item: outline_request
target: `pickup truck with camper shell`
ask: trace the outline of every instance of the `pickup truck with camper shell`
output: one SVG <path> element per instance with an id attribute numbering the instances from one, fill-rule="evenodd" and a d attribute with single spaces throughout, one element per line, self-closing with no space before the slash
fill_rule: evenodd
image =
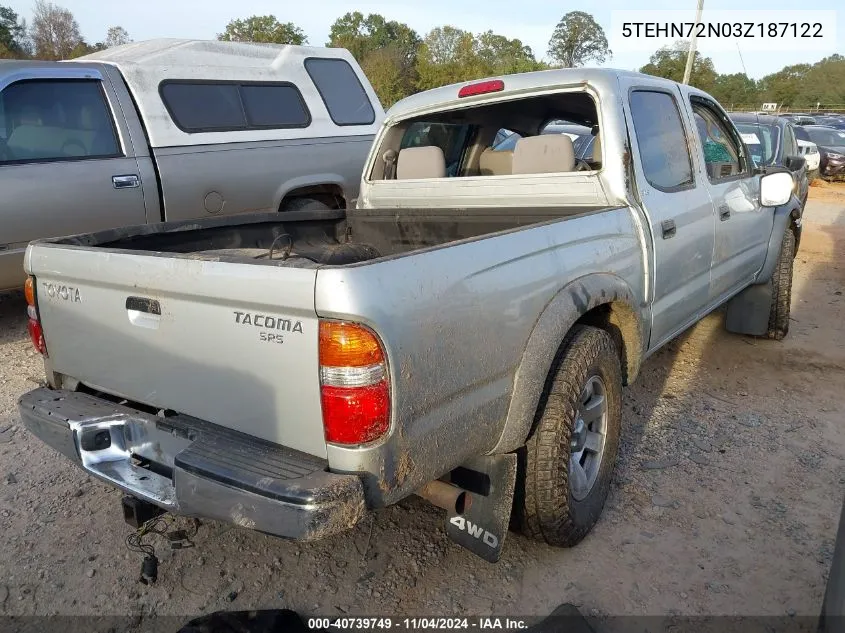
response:
<path id="1" fill-rule="evenodd" d="M 246 213 L 346 207 L 356 198 L 364 161 L 384 114 L 377 97 L 353 56 L 343 49 L 164 39 L 126 44 L 66 62 L 0 60 L 0 291 L 22 287 L 25 277 L 22 264 L 26 245 L 35 238 L 92 232 L 116 227 Z"/>
<path id="2" fill-rule="evenodd" d="M 801 236 L 801 207 L 790 171 L 778 166 L 756 167 L 735 125 L 714 98 L 696 88 L 641 74 L 605 69 L 567 69 L 506 76 L 435 89 L 403 99 L 388 112 L 368 154 L 355 209 L 320 209 L 153 224 L 33 242 L 25 260 L 30 334 L 45 363 L 47 384 L 20 397 L 19 411 L 26 428 L 90 474 L 124 491 L 127 516 L 138 518 L 138 508 L 218 520 L 280 536 L 306 540 L 332 535 L 357 524 L 366 513 L 417 494 L 446 509 L 446 530 L 452 539 L 490 561 L 498 560 L 510 524 L 553 546 L 574 546 L 594 527 L 606 500 L 622 431 L 622 388 L 638 376 L 645 359 L 717 307 L 726 304 L 727 329 L 780 340 L 788 332 L 793 259 Z M 539 133 L 552 120 L 569 120 L 595 132 L 590 161 L 576 159 L 569 135 Z M 491 151 L 502 129 L 521 134 L 512 151 Z"/>

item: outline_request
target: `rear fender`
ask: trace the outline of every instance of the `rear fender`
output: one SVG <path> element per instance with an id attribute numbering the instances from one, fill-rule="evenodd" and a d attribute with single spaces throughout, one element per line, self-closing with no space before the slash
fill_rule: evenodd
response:
<path id="1" fill-rule="evenodd" d="M 560 290 L 542 312 L 529 338 L 515 377 L 513 393 L 502 435 L 491 454 L 511 452 L 524 444 L 532 429 L 537 408 L 556 355 L 567 333 L 577 321 L 599 306 L 610 304 L 613 308 L 608 322 L 621 333 L 623 373 L 629 383 L 636 377 L 643 357 L 643 345 L 647 338 L 645 322 L 634 293 L 622 279 L 612 274 L 596 273 L 577 279 Z"/>

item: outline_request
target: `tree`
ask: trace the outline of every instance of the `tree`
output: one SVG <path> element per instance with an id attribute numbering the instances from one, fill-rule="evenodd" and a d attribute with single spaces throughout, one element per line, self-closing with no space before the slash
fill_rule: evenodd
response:
<path id="1" fill-rule="evenodd" d="M 532 50 L 517 39 L 512 40 L 489 31 L 476 35 L 451 26 L 436 27 L 426 35 L 419 51 L 417 68 L 418 72 L 418 88 L 422 90 L 484 77 L 537 70 L 547 67 L 535 59 Z"/>
<path id="2" fill-rule="evenodd" d="M 303 30 L 292 22 L 280 23 L 274 15 L 264 15 L 229 21 L 223 34 L 218 34 L 217 39 L 224 41 L 234 41 L 302 45 L 307 43 L 307 38 Z"/>
<path id="3" fill-rule="evenodd" d="M 70 11 L 43 0 L 36 0 L 33 15 L 31 34 L 35 55 L 38 59 L 53 60 L 69 59 L 72 53 L 83 41 L 78 24 Z"/>
<path id="4" fill-rule="evenodd" d="M 641 68 L 640 72 L 681 82 L 683 79 L 690 43 L 686 41 L 677 41 L 673 45 L 660 48 L 650 57 L 649 63 Z M 697 50 L 694 55 L 689 84 L 707 92 L 712 92 L 716 82 L 717 75 L 712 60 L 708 57 L 703 56 Z"/>
<path id="5" fill-rule="evenodd" d="M 27 36 L 27 29 L 25 21 L 19 20 L 18 16 L 11 8 L 0 6 L 0 59 L 7 58 L 18 58 L 28 56 L 29 50 L 29 44 Z"/>
<path id="6" fill-rule="evenodd" d="M 571 11 L 562 17 L 555 29 L 549 43 L 548 56 L 559 65 L 565 67 L 575 67 L 582 66 L 588 61 L 592 60 L 599 65 L 612 55 L 603 29 L 590 14 L 580 11 Z"/>
<path id="7" fill-rule="evenodd" d="M 758 101 L 761 101 L 757 82 L 743 73 L 735 73 L 733 74 L 720 74 L 716 76 L 715 83 L 710 92 L 719 102 L 726 106 L 738 105 L 751 106 L 756 110 L 760 107 Z"/>
<path id="8" fill-rule="evenodd" d="M 113 26 L 108 29 L 106 39 L 104 43 L 105 48 L 109 48 L 126 44 L 132 42 L 132 40 L 129 36 L 128 32 L 121 26 Z"/>
<path id="9" fill-rule="evenodd" d="M 406 24 L 394 21 L 389 21 L 379 14 L 370 14 L 366 16 L 359 12 L 350 12 L 339 18 L 332 25 L 327 46 L 347 49 L 361 65 L 383 104 L 390 105 L 398 99 L 413 93 L 416 81 L 416 65 L 418 50 L 421 41 L 418 34 Z"/>
<path id="10" fill-rule="evenodd" d="M 489 71 L 488 75 L 502 75 L 515 73 L 528 72 L 545 67 L 535 59 L 532 49 L 517 39 L 512 40 L 487 30 L 476 38 L 476 53 L 482 62 Z"/>

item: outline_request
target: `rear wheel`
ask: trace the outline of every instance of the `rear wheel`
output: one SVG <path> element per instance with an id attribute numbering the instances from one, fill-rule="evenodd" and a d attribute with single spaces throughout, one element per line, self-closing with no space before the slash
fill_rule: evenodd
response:
<path id="1" fill-rule="evenodd" d="M 787 229 L 783 236 L 780 253 L 772 279 L 772 301 L 770 309 L 767 337 L 771 339 L 780 340 L 784 338 L 789 330 L 793 268 L 795 253 L 795 235 L 791 229 Z"/>
<path id="2" fill-rule="evenodd" d="M 524 470 L 521 483 L 519 511 L 522 531 L 528 536 L 555 546 L 571 546 L 577 544 L 597 522 L 608 493 L 618 449 L 621 424 L 621 400 L 622 378 L 618 350 L 609 333 L 595 327 L 578 326 L 571 331 L 563 345 L 540 405 L 536 430 L 523 448 Z"/>
<path id="3" fill-rule="evenodd" d="M 329 210 L 331 207 L 323 202 L 314 198 L 303 197 L 301 198 L 295 198 L 288 200 L 282 202 L 280 212 L 298 211 L 323 210 Z"/>

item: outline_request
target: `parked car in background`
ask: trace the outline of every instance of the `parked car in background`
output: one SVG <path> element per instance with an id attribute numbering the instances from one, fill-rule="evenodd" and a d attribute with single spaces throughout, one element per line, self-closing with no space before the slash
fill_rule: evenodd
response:
<path id="1" fill-rule="evenodd" d="M 805 130 L 813 143 L 817 144 L 820 155 L 820 176 L 826 179 L 837 179 L 845 176 L 845 131 L 823 126 L 805 126 Z"/>
<path id="2" fill-rule="evenodd" d="M 840 130 L 845 130 L 845 117 L 841 116 L 830 115 L 828 116 L 816 117 L 816 123 L 823 126 L 828 127 Z"/>
<path id="3" fill-rule="evenodd" d="M 805 156 L 800 152 L 795 133 L 796 127 L 788 120 L 779 117 L 740 113 L 730 114 L 757 167 L 781 166 L 791 170 L 795 181 L 795 192 L 803 207 L 808 197 L 809 187 L 808 169 Z"/>
<path id="4" fill-rule="evenodd" d="M 800 153 L 804 156 L 807 163 L 807 175 L 810 185 L 820 174 L 820 154 L 817 145 L 811 141 L 809 136 L 805 128 L 801 126 L 795 126 L 794 130 Z"/>
<path id="5" fill-rule="evenodd" d="M 794 123 L 796 125 L 811 125 L 817 123 L 814 117 L 804 113 L 784 113 L 777 116 L 787 119 Z"/>
<path id="6" fill-rule="evenodd" d="M 22 286 L 25 278 L 22 264 L 25 247 L 32 239 L 102 230 L 114 227 L 251 212 L 346 207 L 357 195 L 362 165 L 384 114 L 377 97 L 354 58 L 343 49 L 210 41 L 155 40 L 124 45 L 67 62 L 0 61 L 0 291 Z"/>
<path id="7" fill-rule="evenodd" d="M 811 141 L 805 140 L 798 138 L 796 133 L 799 152 L 805 158 L 807 166 L 807 179 L 810 184 L 820 176 L 820 154 L 817 145 Z"/>

